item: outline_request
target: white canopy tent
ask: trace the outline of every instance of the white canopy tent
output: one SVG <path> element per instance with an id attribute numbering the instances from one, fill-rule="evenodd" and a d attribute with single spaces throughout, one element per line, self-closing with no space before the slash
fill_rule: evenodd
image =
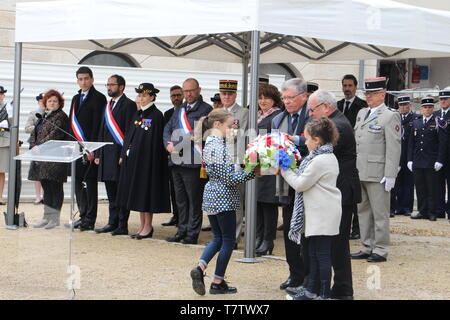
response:
<path id="1" fill-rule="evenodd" d="M 16 144 L 20 101 L 20 85 L 22 50 L 22 43 L 99 50 L 107 50 L 126 53 L 158 55 L 243 63 L 243 93 L 247 92 L 246 87 L 249 61 L 251 61 L 250 128 L 256 128 L 256 119 L 258 88 L 258 63 L 270 63 L 327 60 L 356 60 L 385 58 L 436 57 L 450 56 L 450 43 L 447 39 L 450 32 L 450 12 L 415 7 L 388 0 L 371 1 L 364 0 L 231 0 L 224 2 L 215 2 L 207 0 L 66 0 L 60 1 L 17 3 L 16 12 L 16 57 L 14 95 L 16 105 L 11 136 L 11 145 Z M 246 234 L 245 257 L 252 261 L 254 250 L 256 206 L 255 183 L 251 182 L 247 184 L 246 207 L 247 226 Z M 12 151 L 10 163 L 10 176 L 9 194 L 13 195 L 15 164 Z M 13 225 L 13 197 L 8 197 L 8 225 Z"/>

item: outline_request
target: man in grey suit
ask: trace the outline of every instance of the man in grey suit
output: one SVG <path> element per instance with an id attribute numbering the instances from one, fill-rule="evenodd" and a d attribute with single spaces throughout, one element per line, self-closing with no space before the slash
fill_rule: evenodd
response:
<path id="1" fill-rule="evenodd" d="M 354 128 L 357 146 L 357 167 L 361 183 L 362 201 L 358 206 L 358 214 L 363 248 L 360 252 L 352 255 L 352 259 L 365 259 L 369 262 L 385 262 L 389 248 L 389 236 L 390 192 L 395 184 L 401 152 L 401 119 L 399 113 L 388 108 L 384 103 L 386 92 L 386 77 L 365 79 L 365 90 L 366 98 L 369 108 L 364 108 L 359 111 Z"/>
<path id="2" fill-rule="evenodd" d="M 225 109 L 233 115 L 233 135 L 228 139 L 227 144 L 230 154 L 236 166 L 236 170 L 241 170 L 240 164 L 242 164 L 245 152 L 245 138 L 248 127 L 248 109 L 242 107 L 236 103 L 238 81 L 234 80 L 219 80 L 219 89 L 220 99 Z M 238 244 L 242 229 L 242 225 L 244 214 L 245 184 L 239 184 L 240 202 L 240 208 L 236 213 L 236 245 Z"/>

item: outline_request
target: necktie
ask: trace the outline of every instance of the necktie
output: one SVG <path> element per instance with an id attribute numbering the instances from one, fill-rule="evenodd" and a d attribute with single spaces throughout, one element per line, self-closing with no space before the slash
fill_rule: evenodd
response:
<path id="1" fill-rule="evenodd" d="M 346 104 L 344 110 L 344 115 L 349 109 L 350 101 L 346 101 L 345 104 Z"/>
<path id="2" fill-rule="evenodd" d="M 84 100 L 86 95 L 83 93 L 82 92 L 80 99 L 80 105 L 84 103 Z"/>
<path id="3" fill-rule="evenodd" d="M 426 125 L 427 121 L 427 120 L 428 119 L 424 118 L 423 124 Z"/>
<path id="4" fill-rule="evenodd" d="M 111 110 L 113 110 L 115 103 L 115 101 L 111 99 L 110 106 L 111 106 Z"/>
<path id="5" fill-rule="evenodd" d="M 294 134 L 297 126 L 298 124 L 298 119 L 299 115 L 298 114 L 294 114 L 290 117 L 292 117 L 292 123 L 291 121 L 292 127 L 292 134 Z"/>
<path id="6" fill-rule="evenodd" d="M 442 118 L 445 118 L 446 113 L 443 109 L 442 114 Z"/>
<path id="7" fill-rule="evenodd" d="M 186 112 L 189 112 L 191 108 L 191 106 L 190 105 L 186 105 Z"/>
<path id="8" fill-rule="evenodd" d="M 364 120 L 368 120 L 366 119 L 370 116 L 371 110 L 372 109 L 369 109 L 364 119 Z"/>

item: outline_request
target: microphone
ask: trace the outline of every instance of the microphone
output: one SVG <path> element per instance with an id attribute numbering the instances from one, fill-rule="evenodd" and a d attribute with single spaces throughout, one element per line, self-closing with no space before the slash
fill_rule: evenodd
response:
<path id="1" fill-rule="evenodd" d="M 42 114 L 38 113 L 35 114 L 36 118 L 41 119 L 47 123 L 51 124 L 54 127 L 72 138 L 77 142 L 80 148 L 80 152 L 84 153 L 82 154 L 90 153 L 90 152 L 87 148 L 84 143 L 80 142 L 76 137 L 71 134 L 58 126 L 55 124 L 47 120 Z M 83 162 L 85 162 L 84 158 L 83 157 Z"/>

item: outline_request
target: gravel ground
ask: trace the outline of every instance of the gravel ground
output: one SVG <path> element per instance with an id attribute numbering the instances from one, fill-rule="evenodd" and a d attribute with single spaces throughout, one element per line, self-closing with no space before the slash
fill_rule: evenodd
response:
<path id="1" fill-rule="evenodd" d="M 221 298 L 207 294 L 203 297 L 197 296 L 192 290 L 189 272 L 201 254 L 205 243 L 211 239 L 211 232 L 202 232 L 199 241 L 199 245 L 185 245 L 168 243 L 163 239 L 176 233 L 175 227 L 162 227 L 161 223 L 171 218 L 169 214 L 154 215 L 154 238 L 137 241 L 125 236 L 113 237 L 109 234 L 98 235 L 93 232 L 74 231 L 71 263 L 80 269 L 80 288 L 76 290 L 75 299 L 214 299 Z M 391 250 L 386 263 L 370 264 L 364 261 L 352 261 L 355 299 L 450 299 L 450 223 L 443 219 L 433 222 L 422 220 L 413 220 L 401 215 L 391 219 Z M 70 232 L 62 226 L 51 230 L 24 228 L 15 231 L 0 229 L 0 299 L 66 299 L 71 297 L 67 287 L 70 245 Z M 273 256 L 261 258 L 262 263 L 248 264 L 238 263 L 235 259 L 243 258 L 243 250 L 235 250 L 227 271 L 227 281 L 238 288 L 237 295 L 228 295 L 227 299 L 269 300 L 276 299 L 285 299 L 285 293 L 279 289 L 279 284 L 287 278 L 288 271 L 284 256 L 282 232 L 278 232 Z M 21 204 L 20 211 L 25 211 L 27 220 L 31 225 L 41 218 L 43 207 L 30 204 Z M 107 203 L 103 201 L 99 205 L 98 226 L 103 226 L 107 220 Z M 136 231 L 139 224 L 139 213 L 132 212 L 130 218 L 130 232 Z M 214 259 L 208 270 L 205 280 L 209 286 L 214 268 Z M 68 222 L 69 204 L 64 204 L 62 222 Z M 351 245 L 352 252 L 357 252 L 361 246 L 359 240 L 352 240 Z M 379 281 L 372 280 L 377 274 Z M 238 249 L 243 247 L 242 239 Z"/>

